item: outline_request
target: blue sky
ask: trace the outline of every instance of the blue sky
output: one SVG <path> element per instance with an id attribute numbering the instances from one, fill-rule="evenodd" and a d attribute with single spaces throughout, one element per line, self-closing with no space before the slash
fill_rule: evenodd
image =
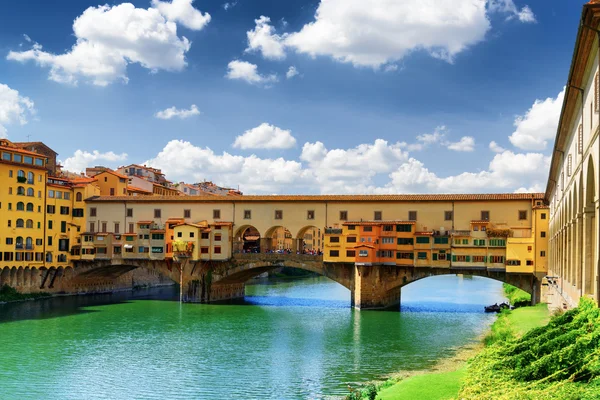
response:
<path id="1" fill-rule="evenodd" d="M 226 186 L 238 186 L 246 193 L 382 193 L 543 191 L 547 177 L 550 154 L 583 1 L 539 0 L 412 0 L 232 1 L 168 0 L 99 3 L 95 1 L 67 0 L 52 4 L 46 1 L 24 1 L 7 4 L 0 16 L 0 134 L 14 141 L 41 140 L 56 150 L 67 169 L 78 171 L 93 165 L 117 166 L 129 163 L 146 163 L 163 169 L 171 180 L 192 182 L 207 179 Z"/>

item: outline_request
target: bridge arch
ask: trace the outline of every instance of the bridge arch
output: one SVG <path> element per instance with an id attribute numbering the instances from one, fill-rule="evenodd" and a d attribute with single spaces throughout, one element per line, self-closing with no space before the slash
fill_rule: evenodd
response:
<path id="1" fill-rule="evenodd" d="M 261 235 L 259 230 L 253 225 L 246 224 L 239 227 L 236 231 L 234 235 L 233 242 L 233 252 L 236 253 L 261 253 Z"/>
<path id="2" fill-rule="evenodd" d="M 295 238 L 297 242 L 297 249 L 300 253 L 319 252 L 322 248 L 322 234 L 321 229 L 316 226 L 312 225 L 308 225 L 300 229 L 297 234 Z"/>
<path id="3" fill-rule="evenodd" d="M 10 268 L 9 266 L 5 266 L 0 273 L 0 287 L 4 286 L 5 285 L 9 285 L 10 287 Z"/>
<path id="4" fill-rule="evenodd" d="M 269 252 L 278 251 L 291 251 L 296 252 L 296 245 L 294 242 L 293 237 L 289 229 L 282 225 L 271 226 L 265 233 L 261 241 L 261 250 Z"/>

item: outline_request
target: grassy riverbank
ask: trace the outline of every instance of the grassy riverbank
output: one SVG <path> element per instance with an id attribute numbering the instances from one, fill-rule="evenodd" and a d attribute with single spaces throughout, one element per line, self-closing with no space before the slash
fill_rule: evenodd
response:
<path id="1" fill-rule="evenodd" d="M 5 302 L 18 301 L 25 300 L 42 298 L 51 296 L 50 294 L 41 292 L 37 293 L 33 293 L 25 294 L 19 292 L 15 289 L 7 285 L 5 285 L 0 288 L 0 303 Z"/>

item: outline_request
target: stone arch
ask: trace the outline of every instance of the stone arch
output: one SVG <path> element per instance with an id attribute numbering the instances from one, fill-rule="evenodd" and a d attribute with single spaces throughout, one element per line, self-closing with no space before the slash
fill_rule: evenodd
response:
<path id="1" fill-rule="evenodd" d="M 296 248 L 291 232 L 284 226 L 279 225 L 270 227 L 265 233 L 263 238 L 261 238 L 261 250 L 272 251 L 279 251 L 292 250 L 295 254 Z"/>
<path id="2" fill-rule="evenodd" d="M 10 287 L 10 267 L 6 266 L 0 271 L 0 287 L 1 287 L 5 285 L 9 285 Z"/>
<path id="3" fill-rule="evenodd" d="M 322 233 L 321 229 L 313 225 L 309 225 L 304 227 L 299 230 L 296 237 L 297 243 L 297 250 L 302 253 L 309 252 L 320 251 L 322 248 Z"/>
<path id="4" fill-rule="evenodd" d="M 233 240 L 233 253 L 261 253 L 261 239 L 262 237 L 259 230 L 255 226 L 251 225 L 241 225 L 236 231 Z"/>
<path id="5" fill-rule="evenodd" d="M 600 297 L 600 282 L 594 285 L 597 276 L 600 276 L 600 271 L 596 269 L 595 262 L 598 250 L 596 247 L 597 224 L 595 212 L 595 201 L 598 188 L 596 187 L 598 179 L 596 174 L 593 157 L 590 155 L 587 161 L 586 176 L 584 212 L 584 251 L 585 257 L 584 261 L 585 279 L 586 283 L 585 288 L 585 294 L 592 294 L 595 290 L 597 299 Z M 596 270 L 596 277 L 593 275 Z"/>
<path id="6" fill-rule="evenodd" d="M 38 268 L 32 267 L 30 273 L 30 288 L 35 290 L 39 289 L 40 284 L 41 280 L 40 279 L 40 272 Z"/>
<path id="7" fill-rule="evenodd" d="M 16 281 L 17 279 L 16 286 L 16 287 L 21 288 L 23 287 L 23 267 L 19 267 L 17 270 Z"/>
<path id="8" fill-rule="evenodd" d="M 13 266 L 10 271 L 10 286 L 14 287 L 13 288 L 17 286 L 17 270 L 16 266 Z"/>
<path id="9" fill-rule="evenodd" d="M 37 286 L 39 289 L 43 289 L 46 285 L 46 281 L 48 273 L 48 269 L 45 267 L 40 267 L 38 270 L 37 282 Z"/>

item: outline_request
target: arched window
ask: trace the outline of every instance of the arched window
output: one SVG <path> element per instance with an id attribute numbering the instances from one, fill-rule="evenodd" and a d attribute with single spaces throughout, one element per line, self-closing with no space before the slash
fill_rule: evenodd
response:
<path id="1" fill-rule="evenodd" d="M 24 226 L 24 220 L 22 219 L 17 219 L 16 222 L 16 227 L 19 228 L 23 228 Z"/>
<path id="2" fill-rule="evenodd" d="M 27 203 L 26 210 L 26 211 L 31 212 L 35 211 L 34 210 L 34 206 L 33 203 Z"/>
<path id="3" fill-rule="evenodd" d="M 25 172 L 22 170 L 18 170 L 18 172 L 17 176 L 20 178 L 25 178 Z"/>
<path id="4" fill-rule="evenodd" d="M 27 191 L 27 196 L 29 196 L 33 197 L 35 195 L 34 190 L 33 188 L 28 188 Z"/>
<path id="5" fill-rule="evenodd" d="M 25 188 L 21 186 L 20 185 L 17 189 L 17 195 L 25 195 Z"/>
<path id="6" fill-rule="evenodd" d="M 46 255 L 46 262 L 51 262 L 53 261 L 53 257 L 52 252 L 47 252 Z"/>
<path id="7" fill-rule="evenodd" d="M 23 238 L 19 236 L 20 237 L 16 237 L 16 241 L 15 244 L 17 249 L 22 249 L 23 247 Z"/>
<path id="8" fill-rule="evenodd" d="M 23 211 L 25 210 L 25 206 L 23 202 L 18 202 L 16 206 L 17 211 Z"/>
<path id="9" fill-rule="evenodd" d="M 82 201 L 82 193 L 80 192 L 79 191 L 76 195 L 76 201 Z"/>
<path id="10" fill-rule="evenodd" d="M 34 173 L 32 172 L 28 172 L 27 177 L 27 183 L 30 184 L 34 184 Z"/>
<path id="11" fill-rule="evenodd" d="M 25 249 L 30 250 L 34 249 L 33 248 L 33 242 L 31 237 L 28 237 L 26 238 Z"/>
<path id="12" fill-rule="evenodd" d="M 29 218 L 26 222 L 26 228 L 32 229 L 33 227 L 33 221 L 30 219 Z"/>

